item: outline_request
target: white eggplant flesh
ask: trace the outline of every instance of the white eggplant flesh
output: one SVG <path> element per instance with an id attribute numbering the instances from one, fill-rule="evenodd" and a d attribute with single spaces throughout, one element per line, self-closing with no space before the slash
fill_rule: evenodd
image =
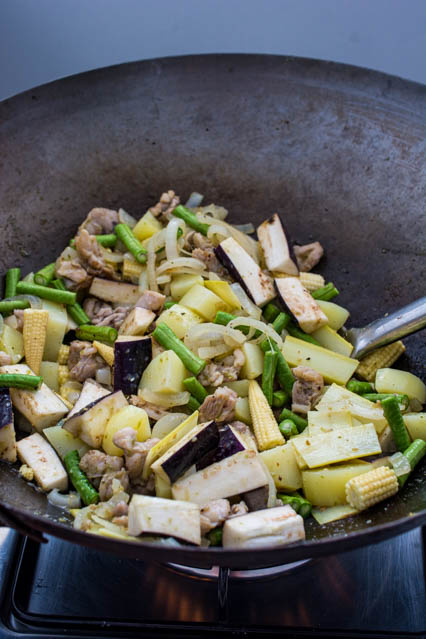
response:
<path id="1" fill-rule="evenodd" d="M 324 394 L 315 408 L 319 412 L 348 411 L 355 418 L 363 423 L 373 423 L 379 435 L 387 426 L 387 422 L 384 416 L 383 409 L 378 405 L 348 390 L 337 384 L 332 384 Z"/>
<path id="2" fill-rule="evenodd" d="M 82 440 L 92 448 L 101 448 L 104 433 L 108 422 L 112 415 L 117 412 L 122 408 L 128 405 L 127 401 L 121 390 L 103 397 L 82 409 L 79 413 L 75 413 L 72 417 L 64 422 L 63 428 Z"/>
<path id="3" fill-rule="evenodd" d="M 185 478 L 180 479 L 172 485 L 172 493 L 174 499 L 193 502 L 202 506 L 210 501 L 247 492 L 256 488 L 268 485 L 268 479 L 265 474 L 262 463 L 259 459 L 256 451 L 250 449 L 242 451 L 213 464 Z"/>
<path id="4" fill-rule="evenodd" d="M 284 545 L 305 539 L 305 534 L 303 518 L 299 515 L 288 505 L 252 512 L 241 516 L 228 519 L 223 526 L 223 535 L 222 542 L 224 548 L 240 548 Z"/>
<path id="5" fill-rule="evenodd" d="M 62 491 L 66 491 L 68 487 L 68 476 L 58 456 L 52 446 L 39 433 L 35 433 L 17 442 L 17 452 L 20 460 L 33 470 L 35 480 L 43 490 L 47 492 L 56 488 Z"/>
<path id="6" fill-rule="evenodd" d="M 273 216 L 263 222 L 257 229 L 258 238 L 263 251 L 267 267 L 271 271 L 275 271 L 290 275 L 299 276 L 298 268 L 291 255 L 287 239 L 280 219 L 278 215 L 274 214 Z"/>
<path id="7" fill-rule="evenodd" d="M 38 390 L 27 390 L 15 388 L 10 388 L 10 393 L 13 405 L 18 411 L 22 413 L 35 429 L 40 432 L 46 427 L 54 425 L 68 413 L 68 408 L 60 398 L 47 385 L 43 383 Z M 24 364 L 2 366 L 0 369 L 0 373 L 15 374 L 34 374 L 28 366 Z"/>
<path id="8" fill-rule="evenodd" d="M 0 428 L 0 459 L 9 462 L 14 463 L 17 459 L 16 442 L 15 431 L 13 423 L 10 423 Z"/>
<path id="9" fill-rule="evenodd" d="M 128 534 L 135 536 L 142 534 L 163 535 L 169 536 L 197 545 L 201 544 L 200 517 L 200 510 L 198 506 L 188 502 L 141 495 L 133 495 L 129 505 L 128 520 Z"/>
<path id="10" fill-rule="evenodd" d="M 79 412 L 84 408 L 90 404 L 111 393 L 102 386 L 96 382 L 92 380 L 88 379 L 84 383 L 80 394 L 77 401 L 69 413 L 68 418 Z"/>
<path id="11" fill-rule="evenodd" d="M 215 252 L 218 258 L 235 278 L 239 281 L 249 296 L 257 306 L 262 307 L 276 297 L 273 281 L 271 277 L 260 269 L 258 265 L 242 246 L 231 237 L 230 237 L 220 243 Z"/>
<path id="12" fill-rule="evenodd" d="M 135 307 L 124 320 L 119 329 L 119 335 L 132 336 L 136 336 L 143 335 L 154 320 L 156 316 L 152 311 L 144 308 Z"/>
<path id="13" fill-rule="evenodd" d="M 280 297 L 284 303 L 296 319 L 301 329 L 307 333 L 311 333 L 328 323 L 328 318 L 321 309 L 316 301 L 303 285 L 298 277 L 275 278 L 276 287 Z"/>
<path id="14" fill-rule="evenodd" d="M 136 303 L 141 296 L 141 292 L 138 286 L 122 282 L 118 282 L 95 277 L 92 282 L 91 286 L 89 290 L 89 295 L 94 296 L 105 301 L 121 304 L 128 304 L 132 305 Z"/>

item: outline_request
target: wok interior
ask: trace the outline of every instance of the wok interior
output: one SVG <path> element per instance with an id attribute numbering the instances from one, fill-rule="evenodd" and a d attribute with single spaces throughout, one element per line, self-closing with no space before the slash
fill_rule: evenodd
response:
<path id="1" fill-rule="evenodd" d="M 205 194 L 206 200 L 229 208 L 231 223 L 253 222 L 255 226 L 272 213 L 279 212 L 294 243 L 320 240 L 328 254 L 318 269 L 341 290 L 339 302 L 351 311 L 350 325 L 360 326 L 424 294 L 423 208 L 422 188 L 424 177 L 422 145 L 424 140 L 423 111 L 426 92 L 414 84 L 373 72 L 321 62 L 266 56 L 202 56 L 135 63 L 89 73 L 36 89 L 0 104 L 0 145 L 3 161 L 0 201 L 2 232 L 0 259 L 1 271 L 20 264 L 24 274 L 55 259 L 93 206 L 122 207 L 137 218 L 170 187 L 184 199 L 194 190 Z M 424 463 L 401 493 L 385 507 L 381 504 L 359 516 L 320 527 L 311 518 L 306 527 L 308 541 L 334 537 L 342 542 L 347 534 L 399 521 L 426 508 Z M 59 512 L 4 464 L 0 464 L 0 501 L 22 512 L 57 520 Z M 421 334 L 406 339 L 407 352 L 397 364 L 423 377 L 426 347 Z M 297 556 L 311 556 L 313 546 L 307 542 Z M 147 552 L 138 546 L 135 555 Z"/>

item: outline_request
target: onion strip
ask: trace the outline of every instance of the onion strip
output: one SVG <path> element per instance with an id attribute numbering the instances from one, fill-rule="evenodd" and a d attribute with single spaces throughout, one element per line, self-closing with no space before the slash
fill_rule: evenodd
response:
<path id="1" fill-rule="evenodd" d="M 152 404 L 166 408 L 170 408 L 174 406 L 179 406 L 186 405 L 190 398 L 190 393 L 186 391 L 178 393 L 157 393 L 145 388 L 139 389 L 138 394 L 143 400 Z"/>
<path id="2" fill-rule="evenodd" d="M 231 288 L 240 301 L 241 305 L 244 310 L 249 316 L 259 320 L 262 314 L 261 309 L 253 303 L 239 283 L 231 283 Z"/>
<path id="3" fill-rule="evenodd" d="M 81 502 L 79 494 L 75 492 L 71 492 L 67 494 L 61 494 L 57 488 L 51 490 L 47 495 L 48 502 L 51 504 L 61 508 L 80 508 Z"/>
<path id="4" fill-rule="evenodd" d="M 227 326 L 231 328 L 238 328 L 238 326 L 245 326 L 249 327 L 250 331 L 246 338 L 252 341 L 252 343 L 258 343 L 263 340 L 264 336 L 266 336 L 274 340 L 279 348 L 281 349 L 283 345 L 283 341 L 280 335 L 273 329 L 271 325 L 252 318 L 239 317 L 230 321 Z M 250 339 L 257 329 L 263 334 L 252 340 Z"/>
<path id="5" fill-rule="evenodd" d="M 164 229 L 154 234 L 150 239 L 148 243 L 147 252 L 148 250 L 147 259 L 147 270 L 148 286 L 150 290 L 158 292 L 158 287 L 156 279 L 156 252 L 159 248 L 163 247 L 165 242 L 164 233 Z"/>
<path id="6" fill-rule="evenodd" d="M 177 270 L 181 273 L 181 269 L 184 268 L 190 269 L 194 272 L 201 272 L 205 270 L 205 264 L 199 260 L 191 257 L 179 257 L 172 260 L 168 260 L 162 264 L 157 268 L 157 275 Z"/>
<path id="7" fill-rule="evenodd" d="M 177 236 L 179 228 L 182 230 L 182 234 L 185 235 L 186 226 L 184 221 L 174 216 L 169 222 L 166 228 L 165 238 L 166 254 L 167 260 L 172 260 L 178 258 L 179 254 L 179 249 L 178 240 Z"/>

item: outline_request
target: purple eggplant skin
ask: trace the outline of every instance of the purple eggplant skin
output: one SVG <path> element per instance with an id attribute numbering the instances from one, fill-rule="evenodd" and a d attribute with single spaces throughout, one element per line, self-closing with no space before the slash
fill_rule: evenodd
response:
<path id="1" fill-rule="evenodd" d="M 227 254 L 219 244 L 214 250 L 215 254 L 217 258 L 228 271 L 232 278 L 240 284 L 250 299 L 254 302 L 253 297 L 249 289 L 237 269 L 234 265 L 232 261 Z"/>
<path id="2" fill-rule="evenodd" d="M 8 388 L 0 388 L 0 429 L 9 425 L 13 422 L 13 417 L 12 402 L 10 397 L 10 393 Z"/>
<path id="3" fill-rule="evenodd" d="M 137 394 L 139 383 L 143 372 L 152 359 L 152 342 L 150 337 L 142 337 L 139 339 L 131 339 L 127 340 L 122 338 L 116 341 L 114 345 L 114 391 L 120 390 L 126 395 Z"/>
<path id="4" fill-rule="evenodd" d="M 253 511 L 262 510 L 267 508 L 268 501 L 269 495 L 269 486 L 263 486 L 242 494 L 242 498 L 246 504 L 250 512 Z"/>
<path id="5" fill-rule="evenodd" d="M 245 449 L 244 445 L 237 437 L 229 425 L 225 425 L 219 432 L 219 441 L 216 449 L 209 452 L 196 462 L 196 471 L 201 470 L 206 467 L 221 460 L 231 456 Z"/>
<path id="6" fill-rule="evenodd" d="M 210 452 L 217 449 L 219 442 L 219 430 L 216 422 L 212 421 L 205 424 L 203 428 L 188 442 L 180 448 L 162 464 L 162 468 L 169 478 L 172 484 L 174 482 L 199 459 L 202 458 Z"/>

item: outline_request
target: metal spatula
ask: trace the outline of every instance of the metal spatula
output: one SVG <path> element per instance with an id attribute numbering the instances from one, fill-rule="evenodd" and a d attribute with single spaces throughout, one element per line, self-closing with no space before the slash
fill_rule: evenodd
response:
<path id="1" fill-rule="evenodd" d="M 397 340 L 409 334 L 415 333 L 426 326 L 426 296 L 425 296 L 396 311 L 393 312 L 384 317 L 373 322 L 362 328 L 351 328 L 345 332 L 345 339 L 352 343 L 354 347 L 351 357 L 359 359 L 372 350 Z"/>

